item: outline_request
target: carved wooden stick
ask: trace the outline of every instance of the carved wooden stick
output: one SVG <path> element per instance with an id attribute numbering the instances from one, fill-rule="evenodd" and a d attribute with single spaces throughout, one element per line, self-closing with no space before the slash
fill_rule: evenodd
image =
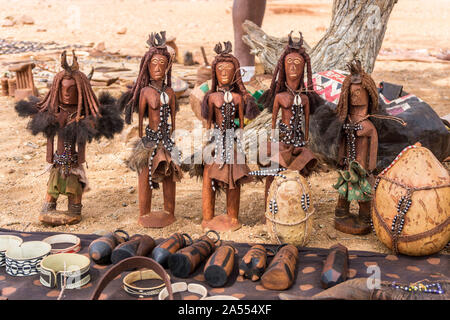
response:
<path id="1" fill-rule="evenodd" d="M 261 282 L 263 286 L 267 289 L 274 290 L 285 290 L 289 288 L 293 284 L 295 275 L 295 271 L 298 257 L 298 251 L 296 247 L 292 245 L 286 245 L 280 249 L 274 258 L 271 262 L 267 270 L 261 278 Z"/>
<path id="2" fill-rule="evenodd" d="M 348 251 L 346 247 L 340 244 L 336 244 L 338 245 L 334 245 L 330 248 L 330 252 L 325 261 L 322 273 L 321 274 L 321 284 L 324 289 L 329 288 L 346 280 L 348 272 Z"/>

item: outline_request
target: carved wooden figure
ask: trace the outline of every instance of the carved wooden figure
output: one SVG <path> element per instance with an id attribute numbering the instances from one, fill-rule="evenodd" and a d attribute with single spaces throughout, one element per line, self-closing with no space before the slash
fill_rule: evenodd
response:
<path id="1" fill-rule="evenodd" d="M 362 68 L 360 61 L 354 60 L 348 65 L 351 73 L 344 80 L 338 105 L 336 111 L 340 120 L 343 124 L 342 135 L 339 148 L 339 156 L 338 163 L 345 169 L 339 171 L 339 181 L 333 186 L 339 191 L 339 197 L 335 213 L 335 228 L 342 232 L 352 234 L 366 234 L 370 232 L 370 212 L 372 204 L 372 187 L 369 180 L 373 180 L 372 171 L 376 169 L 378 142 L 378 135 L 375 127 L 369 119 L 372 113 L 378 111 L 378 92 L 374 81 Z M 350 201 L 357 200 L 359 204 L 359 215 L 355 216 L 349 213 Z"/>
<path id="2" fill-rule="evenodd" d="M 202 105 L 202 115 L 207 121 L 207 130 L 214 128 L 213 132 L 215 148 L 211 159 L 207 159 L 203 172 L 202 206 L 203 218 L 202 227 L 218 231 L 235 230 L 241 227 L 238 218 L 240 199 L 240 187 L 253 179 L 249 174 L 250 170 L 246 164 L 245 156 L 234 119 L 239 118 L 239 128 L 242 129 L 244 124 L 244 117 L 252 119 L 259 113 L 256 103 L 253 98 L 246 90 L 241 77 L 239 62 L 231 53 L 231 43 L 226 41 L 224 49 L 220 43 L 214 48 L 217 55 L 212 64 L 212 83 L 211 90 L 205 95 Z M 227 215 L 214 216 L 215 202 L 215 195 L 218 188 L 225 190 L 227 199 Z"/>
<path id="3" fill-rule="evenodd" d="M 264 99 L 267 108 L 272 111 L 272 133 L 277 127 L 277 117 L 281 110 L 281 121 L 278 122 L 279 136 L 279 142 L 272 137 L 272 141 L 268 145 L 269 152 L 271 156 L 271 161 L 278 164 L 282 168 L 298 171 L 304 176 L 309 175 L 317 164 L 317 160 L 312 152 L 306 147 L 309 136 L 309 120 L 311 105 L 314 106 L 315 102 L 315 93 L 313 89 L 311 66 L 311 61 L 303 46 L 303 38 L 300 33 L 300 39 L 297 43 L 291 38 L 292 31 L 289 35 L 289 43 L 282 54 L 279 60 L 272 79 L 272 83 L 270 89 Z M 270 175 L 267 176 L 265 195 L 267 203 L 267 194 L 274 177 Z M 304 80 L 305 66 L 307 70 L 307 86 L 305 86 Z"/>
<path id="4" fill-rule="evenodd" d="M 102 137 L 111 138 L 123 129 L 123 123 L 114 98 L 106 93 L 101 94 L 98 100 L 86 75 L 79 70 L 79 65 L 74 51 L 72 66 L 67 63 L 66 50 L 61 54 L 61 67 L 64 69 L 55 76 L 49 92 L 41 102 L 32 99 L 28 101 L 24 100 L 19 101 L 15 107 L 20 116 L 31 116 L 32 118 L 28 126 L 34 136 L 42 132 L 47 139 L 47 162 L 51 164 L 50 177 L 48 181 L 45 203 L 39 217 L 40 222 L 56 226 L 81 222 L 82 196 L 88 188 L 88 182 L 83 164 L 86 162 L 86 145 L 94 139 L 98 139 Z M 68 196 L 68 210 L 64 212 L 56 210 L 57 200 L 60 194 Z M 57 142 L 55 149 L 54 142 L 56 136 Z"/>
<path id="5" fill-rule="evenodd" d="M 121 98 L 121 105 L 126 105 L 126 122 L 131 124 L 133 111 L 139 112 L 139 135 L 140 139 L 136 145 L 132 154 L 128 161 L 128 166 L 138 172 L 139 207 L 140 213 L 139 224 L 145 227 L 154 228 L 160 228 L 170 225 L 176 220 L 175 213 L 176 182 L 181 181 L 182 173 L 179 167 L 179 152 L 172 138 L 175 127 L 176 105 L 176 97 L 171 85 L 171 71 L 173 58 L 167 50 L 165 32 L 158 34 L 152 33 L 148 42 L 150 49 L 142 58 L 138 77 L 133 88 Z M 164 211 L 151 211 L 153 190 L 158 188 L 161 181 L 163 185 Z M 148 117 L 148 124 L 144 130 L 143 122 L 145 117 Z"/>
<path id="6" fill-rule="evenodd" d="M 17 101 L 24 99 L 32 95 L 34 96 L 38 96 L 38 91 L 34 83 L 32 69 L 36 67 L 34 63 L 21 63 L 23 64 L 14 65 L 9 68 L 9 71 L 16 73 L 16 81 L 17 85 L 14 96 Z"/>

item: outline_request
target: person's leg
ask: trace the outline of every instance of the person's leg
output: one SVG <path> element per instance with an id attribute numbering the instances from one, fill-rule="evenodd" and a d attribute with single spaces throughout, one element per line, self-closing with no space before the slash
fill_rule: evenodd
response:
<path id="1" fill-rule="evenodd" d="M 241 67 L 245 68 L 245 67 L 249 66 L 253 67 L 255 63 L 255 58 L 250 52 L 250 48 L 242 41 L 242 37 L 244 34 L 242 24 L 247 20 L 254 22 L 257 25 L 261 27 L 264 16 L 266 4 L 266 0 L 234 0 L 232 13 L 234 32 L 234 50 L 236 58 L 239 60 Z"/>

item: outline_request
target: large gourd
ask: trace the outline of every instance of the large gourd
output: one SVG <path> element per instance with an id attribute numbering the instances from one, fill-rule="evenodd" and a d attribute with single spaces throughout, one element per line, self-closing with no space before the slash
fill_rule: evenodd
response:
<path id="1" fill-rule="evenodd" d="M 295 171 L 286 170 L 282 172 L 274 180 L 269 190 L 266 209 L 266 221 L 267 229 L 273 240 L 279 243 L 288 243 L 297 246 L 302 246 L 306 245 L 312 232 L 312 220 L 311 216 L 314 212 L 314 207 L 312 203 L 311 191 L 305 178 Z"/>
<path id="2" fill-rule="evenodd" d="M 372 209 L 372 217 L 374 229 L 380 241 L 396 253 L 414 256 L 420 256 L 433 254 L 443 249 L 450 240 L 450 177 L 448 172 L 429 150 L 418 143 L 404 149 L 397 157 L 392 164 L 379 175 L 375 184 L 375 192 L 374 205 Z"/>

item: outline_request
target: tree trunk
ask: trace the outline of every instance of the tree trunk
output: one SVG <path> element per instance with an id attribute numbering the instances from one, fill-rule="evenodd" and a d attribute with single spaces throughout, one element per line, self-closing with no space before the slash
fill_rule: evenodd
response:
<path id="1" fill-rule="evenodd" d="M 312 50 L 306 43 L 305 47 L 311 58 L 313 72 L 317 72 L 335 69 L 346 70 L 346 64 L 350 61 L 354 53 L 360 59 L 366 72 L 372 73 L 377 55 L 381 47 L 390 14 L 397 0 L 334 0 L 331 24 L 324 36 Z M 287 37 L 281 39 L 267 35 L 257 25 L 247 20 L 243 25 L 245 33 L 243 40 L 251 49 L 251 53 L 257 55 L 263 64 L 267 73 L 273 73 L 278 60 L 288 41 Z M 270 131 L 272 115 L 265 109 L 258 117 L 245 127 L 244 136 L 246 151 L 255 150 L 258 144 L 258 135 L 265 129 L 268 135 Z M 316 139 L 314 133 L 310 131 L 310 138 L 313 143 Z"/>
<path id="2" fill-rule="evenodd" d="M 372 73 L 376 59 L 382 44 L 390 15 L 397 0 L 334 0 L 331 23 L 324 36 L 311 51 L 307 49 L 311 57 L 313 72 L 335 69 L 345 70 L 346 64 L 355 54 L 361 61 L 366 72 Z M 252 53 L 258 56 L 264 65 L 267 72 L 272 73 L 279 57 L 287 42 L 287 38 L 280 39 L 266 35 L 260 28 L 246 20 L 243 26 L 247 34 L 242 39 L 252 49 Z"/>
<path id="3" fill-rule="evenodd" d="M 246 20 L 243 25 L 243 29 L 246 34 L 242 38 L 243 40 L 251 49 L 250 53 L 257 56 L 263 64 L 265 69 L 265 73 L 273 74 L 275 67 L 282 52 L 288 42 L 287 36 L 283 38 L 279 38 L 267 35 L 263 30 L 254 23 L 248 20 Z M 309 54 L 311 50 L 310 46 L 304 40 L 304 46 Z"/>

